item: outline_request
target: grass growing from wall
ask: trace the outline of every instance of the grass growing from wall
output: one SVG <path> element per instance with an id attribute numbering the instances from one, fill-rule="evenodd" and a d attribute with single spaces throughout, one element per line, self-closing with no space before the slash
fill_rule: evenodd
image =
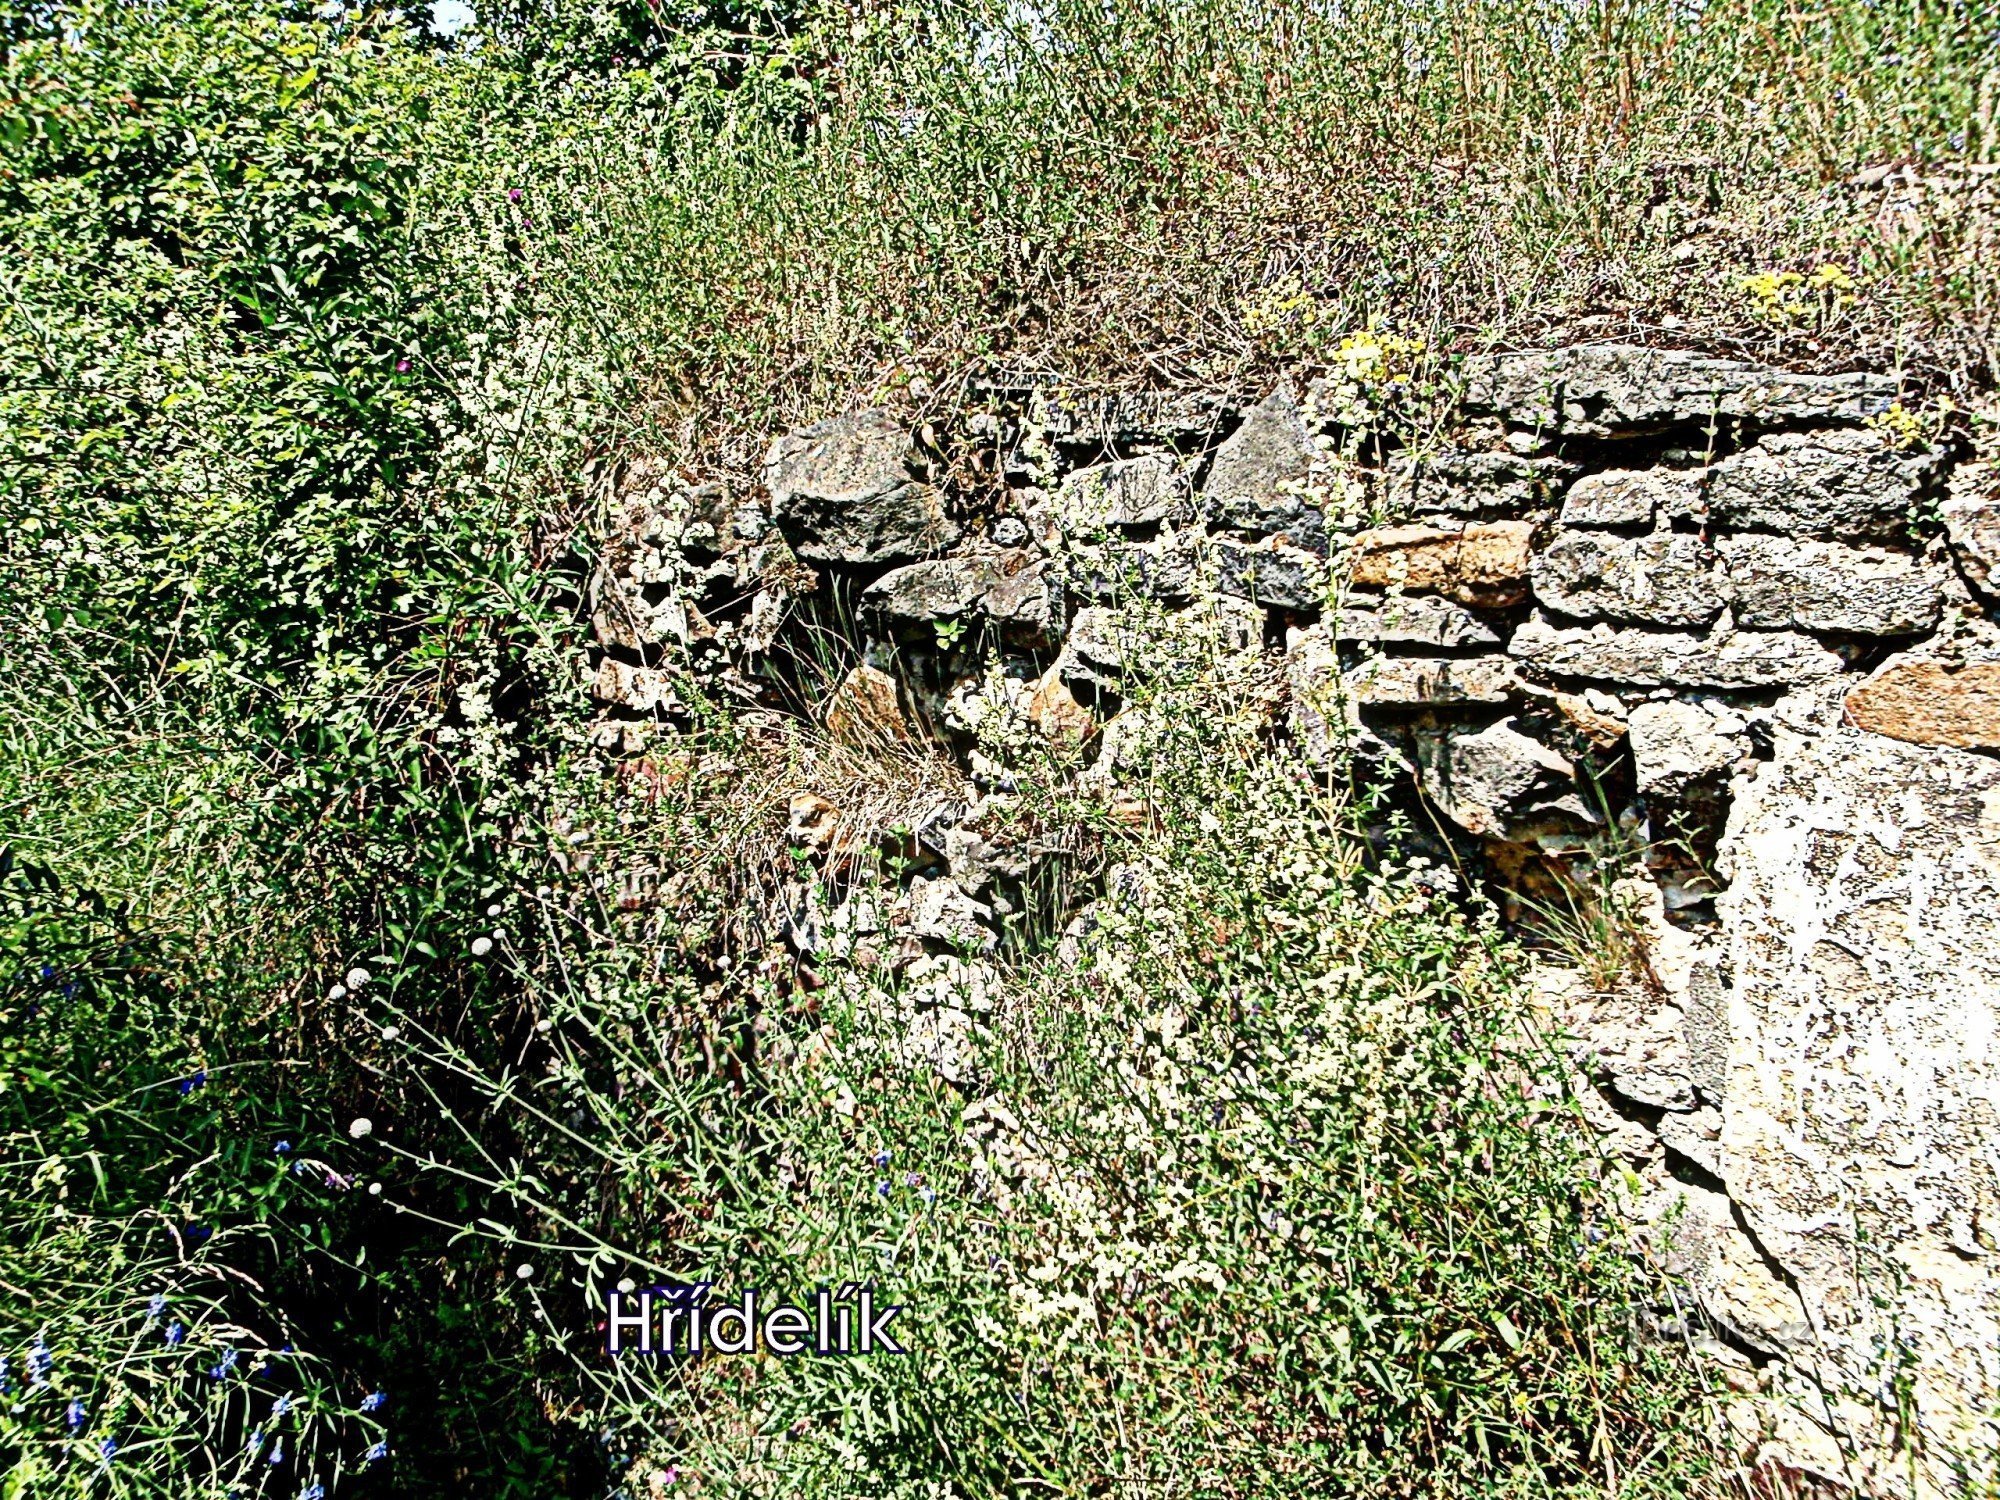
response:
<path id="1" fill-rule="evenodd" d="M 588 848 L 602 818 L 574 675 L 579 539 L 603 460 L 641 448 L 698 466 L 746 464 L 768 430 L 865 395 L 921 413 L 978 362 L 1024 363 L 1118 383 L 1259 382 L 1376 321 L 1449 350 L 1564 331 L 1686 339 L 1804 363 L 1895 362 L 1961 398 L 1993 373 L 1992 228 L 1967 167 L 1994 155 L 1994 13 L 1952 4 L 1253 5 L 716 7 L 673 29 L 606 10 L 494 15 L 492 35 L 446 47 L 390 14 L 172 1 L 15 8 L 0 15 L 0 843 L 0 1177 L 0 1457 L 18 1494 L 589 1493 L 617 1478 L 602 1405 L 509 1281 L 515 1257 L 452 1232 L 493 1213 L 493 1183 L 409 1166 L 513 1141 L 469 1077 L 447 1087 L 381 1035 L 381 995 L 483 1077 L 526 1044 L 537 990 L 472 948 L 503 923 L 526 974 L 612 972 L 635 1027 L 670 1001 L 754 1025 L 744 824 L 696 818 L 659 876 L 689 920 L 676 936 L 526 922 L 551 844 Z M 1017 1340 L 975 1359 L 972 1322 L 940 1331 L 965 1358 L 918 1390 L 933 1447 L 824 1422 L 829 1391 L 708 1392 L 687 1410 L 703 1473 L 773 1488 L 864 1468 L 962 1486 L 1158 1484 L 1254 1493 L 1245 1453 L 1280 1451 L 1306 1474 L 1385 1482 L 1403 1442 L 1437 1483 L 1601 1472 L 1660 1411 L 1605 1377 L 1611 1314 L 1535 1290 L 1570 1232 L 1555 1159 L 1524 1159 L 1505 1260 L 1433 1285 L 1434 1217 L 1368 1245 L 1436 1379 L 1295 1403 L 1295 1372 L 1257 1366 L 1205 1395 L 1190 1430 L 1160 1396 L 1197 1348 L 1157 1319 L 1326 1317 L 1331 1274 L 1236 1226 L 1299 1277 L 1267 1304 L 1216 1297 L 1119 1308 L 1071 1361 Z M 1484 1015 L 1485 939 L 1429 925 L 1424 951 L 1457 1014 Z M 1291 1005 L 1321 957 L 1248 939 L 1225 957 Z M 1854 280 L 1853 303 L 1790 308 L 1745 281 L 1833 264 Z M 899 1122 L 945 1181 L 966 1164 L 942 1098 Z M 1233 879 L 1226 855 L 1182 828 L 1160 847 L 1174 881 Z M 1275 1193 L 1351 1159 L 1364 1120 L 1277 1164 Z M 1118 1054 L 1121 1031 L 1054 1032 L 1021 1031 L 1081 1068 Z M 1200 979 L 1170 990 L 1192 1025 L 1256 1036 Z M 1030 1438 L 978 1415 L 1039 1359 L 1053 1384 L 1023 1387 Z M 1449 1206 L 1462 1163 L 1384 1151 Z M 593 1234 L 627 1245 L 643 1196 L 597 1198 Z M 798 1441 L 752 1442 L 758 1401 L 809 1420 Z M 1925 181 L 1892 201 L 1848 177 L 1895 162 Z M 1186 957 L 1186 888 L 1168 902 L 1163 954 Z M 749 1139 L 762 1117 L 722 1094 L 722 1139 Z M 1379 1311 L 1356 1304 L 1331 1323 L 1368 1344 Z M 1320 891 L 1364 935 L 1389 918 Z M 754 1238 L 774 1277 L 786 1262 L 777 1223 Z M 680 1248 L 752 1246 L 727 1224 Z M 1495 1311 L 1545 1366 L 1531 1382 Z M 1025 1207 L 1018 1248 L 1059 1214 Z M 1222 1135 L 1201 1151 L 1242 1173 Z"/>

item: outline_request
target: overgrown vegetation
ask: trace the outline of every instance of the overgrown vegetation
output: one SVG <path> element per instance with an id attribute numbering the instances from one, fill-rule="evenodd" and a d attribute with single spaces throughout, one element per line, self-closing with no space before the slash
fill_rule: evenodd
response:
<path id="1" fill-rule="evenodd" d="M 1050 367 L 1114 383 L 1258 383 L 1278 361 L 1326 361 L 1363 329 L 1422 341 L 1442 381 L 1453 350 L 1579 328 L 1736 346 L 1805 363 L 1892 362 L 1961 397 L 1994 373 L 1994 247 L 1976 164 L 1994 155 L 1994 10 L 1922 0 L 1680 9 L 1664 3 L 963 5 L 492 10 L 484 36 L 446 41 L 387 10 L 97 0 L 0 12 L 1 552 L 1 905 L 0 1453 L 14 1494 L 598 1493 L 639 1453 L 717 1491 L 1291 1493 L 1303 1484 L 1413 1491 L 1669 1488 L 1687 1477 L 1679 1388 L 1625 1337 L 1623 1263 L 1586 1248 L 1583 1177 L 1528 1117 L 1550 1107 L 1505 1021 L 1506 956 L 1491 934 L 1354 860 L 1340 809 L 1277 762 L 1163 745 L 1152 837 L 1065 806 L 1143 877 L 1076 965 L 1029 939 L 980 1072 L 1021 1132 L 989 1114 L 969 1147 L 957 1093 L 890 1082 L 866 996 L 831 963 L 810 1006 L 763 964 L 765 871 L 784 852 L 781 809 L 742 785 L 789 754 L 724 708 L 639 790 L 605 786 L 576 687 L 577 583 L 606 461 L 643 450 L 691 468 L 743 466 L 769 430 L 862 396 L 921 410 L 986 363 Z M 603 1386 L 584 1305 L 599 1249 L 674 1276 L 719 1260 L 737 1282 L 797 1286 L 891 1251 L 926 1352 L 902 1364 L 703 1366 L 683 1386 Z M 666 857 L 650 918 L 596 914 L 612 846 L 650 831 Z M 569 1117 L 524 1115 L 547 1060 Z M 815 1107 L 830 1068 L 855 1096 L 851 1113 Z M 1913 168 L 1886 187 L 1849 179 L 1890 162 Z"/>

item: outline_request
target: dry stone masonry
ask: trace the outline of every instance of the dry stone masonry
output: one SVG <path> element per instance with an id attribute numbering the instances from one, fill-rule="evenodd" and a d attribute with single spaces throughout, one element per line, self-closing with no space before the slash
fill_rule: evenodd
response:
<path id="1" fill-rule="evenodd" d="M 1031 379 L 978 386 L 944 447 L 989 478 L 978 488 L 884 411 L 842 415 L 777 440 L 756 483 L 696 485 L 640 462 L 629 467 L 592 602 L 602 657 L 594 687 L 614 715 L 671 720 L 680 710 L 665 663 L 692 654 L 745 699 L 769 702 L 784 629 L 834 597 L 857 654 L 824 709 L 831 729 L 855 739 L 942 738 L 970 767 L 972 800 L 935 820 L 936 865 L 865 937 L 967 985 L 1023 856 L 989 841 L 1005 787 L 971 746 L 996 691 L 1043 733 L 1101 747 L 1100 770 L 1116 780 L 1119 690 L 1137 607 L 1205 611 L 1243 648 L 1284 658 L 1271 728 L 1331 769 L 1353 762 L 1395 779 L 1437 819 L 1439 859 L 1473 859 L 1511 900 L 1612 868 L 1637 971 L 1592 985 L 1578 969 L 1543 971 L 1538 994 L 1559 1020 L 1631 1213 L 1699 1307 L 1688 1328 L 1737 1386 L 1765 1393 L 1745 1420 L 1791 1464 L 1863 1490 L 1950 1489 L 1953 1457 L 1991 1450 L 2000 1391 L 2000 565 L 2000 473 L 1877 421 L 1898 394 L 1887 375 L 1807 375 L 1678 351 L 1595 345 L 1466 358 L 1452 440 L 1424 450 L 1358 443 L 1351 400 L 1325 381 L 1240 403 L 1225 393 L 1097 395 Z M 947 1007 L 922 1032 L 955 1059 L 973 1016 Z"/>

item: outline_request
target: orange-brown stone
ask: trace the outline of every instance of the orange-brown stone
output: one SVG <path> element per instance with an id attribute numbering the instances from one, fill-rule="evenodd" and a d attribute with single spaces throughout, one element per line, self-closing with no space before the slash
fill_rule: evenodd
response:
<path id="1" fill-rule="evenodd" d="M 1963 748 L 2000 749 L 2000 663 L 1974 664 L 1955 670 L 1930 661 L 1892 664 L 1848 693 L 1845 701 L 1848 720 L 1856 727 L 1906 742 Z"/>

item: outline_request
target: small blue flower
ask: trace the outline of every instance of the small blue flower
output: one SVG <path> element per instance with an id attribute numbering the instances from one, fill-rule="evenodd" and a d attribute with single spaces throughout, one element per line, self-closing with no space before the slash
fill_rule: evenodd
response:
<path id="1" fill-rule="evenodd" d="M 268 1464 L 275 1467 L 282 1464 L 285 1456 L 281 1438 L 274 1445 L 267 1459 Z"/>
<path id="2" fill-rule="evenodd" d="M 274 1150 L 275 1154 L 282 1156 L 290 1153 L 292 1149 L 292 1144 L 287 1140 L 281 1139 L 274 1145 Z"/>
<path id="3" fill-rule="evenodd" d="M 78 1432 L 86 1421 L 88 1410 L 85 1404 L 79 1399 L 72 1399 L 68 1405 L 65 1415 L 66 1424 L 72 1433 Z"/>
<path id="4" fill-rule="evenodd" d="M 246 1444 L 246 1450 L 252 1457 L 260 1450 L 264 1441 L 264 1435 L 260 1429 L 252 1432 Z"/>
<path id="5" fill-rule="evenodd" d="M 185 1335 L 185 1329 L 182 1323 L 176 1321 L 169 1324 L 164 1331 L 163 1336 L 165 1343 L 170 1347 L 177 1347 L 183 1342 Z"/>
<path id="6" fill-rule="evenodd" d="M 891 1189 L 889 1182 L 885 1179 L 879 1179 L 876 1186 L 877 1194 L 886 1198 L 890 1193 Z"/>
<path id="7" fill-rule="evenodd" d="M 301 1493 L 300 1500 L 324 1500 L 326 1492 L 322 1484 L 314 1483 Z"/>
<path id="8" fill-rule="evenodd" d="M 281 1395 L 274 1401 L 270 1415 L 274 1419 L 281 1417 L 292 1408 L 293 1402 L 291 1397 L 287 1395 Z"/>
<path id="9" fill-rule="evenodd" d="M 183 1096 L 187 1096 L 207 1082 L 207 1075 L 205 1069 L 198 1069 L 193 1075 L 179 1080 L 176 1086 L 179 1094 Z"/>
<path id="10" fill-rule="evenodd" d="M 388 1448 L 385 1441 L 377 1441 L 367 1449 L 364 1455 L 364 1461 L 371 1462 L 386 1459 L 388 1455 Z"/>
<path id="11" fill-rule="evenodd" d="M 191 1221 L 183 1226 L 183 1237 L 190 1244 L 199 1244 L 212 1235 L 212 1229 L 198 1222 Z"/>
<path id="12" fill-rule="evenodd" d="M 117 1452 L 118 1445 L 114 1438 L 106 1437 L 99 1443 L 99 1452 L 102 1459 L 108 1462 Z"/>
<path id="13" fill-rule="evenodd" d="M 311 1169 L 304 1160 L 294 1160 L 291 1166 L 292 1175 L 303 1176 Z"/>
<path id="14" fill-rule="evenodd" d="M 148 1318 L 155 1320 L 159 1319 L 166 1310 L 167 1300 L 163 1293 L 155 1293 L 149 1301 L 148 1306 Z"/>
<path id="15" fill-rule="evenodd" d="M 371 1412 L 379 1409 L 386 1404 L 386 1395 L 380 1391 L 370 1393 L 363 1398 L 360 1404 L 360 1410 L 364 1412 Z"/>
<path id="16" fill-rule="evenodd" d="M 872 1157 L 873 1164 L 879 1169 L 886 1169 L 892 1159 L 892 1153 L 886 1149 L 879 1149 Z"/>
<path id="17" fill-rule="evenodd" d="M 239 1356 L 235 1347 L 226 1347 L 223 1352 L 220 1362 L 210 1370 L 211 1378 L 221 1381 L 237 1369 Z"/>
<path id="18" fill-rule="evenodd" d="M 10 1363 L 5 1357 L 0 1357 L 0 1395 L 12 1393 L 13 1386 Z"/>
<path id="19" fill-rule="evenodd" d="M 53 1365 L 53 1357 L 46 1344 L 43 1336 L 38 1334 L 28 1356 L 28 1366 L 31 1385 L 38 1386 L 45 1384 Z"/>

